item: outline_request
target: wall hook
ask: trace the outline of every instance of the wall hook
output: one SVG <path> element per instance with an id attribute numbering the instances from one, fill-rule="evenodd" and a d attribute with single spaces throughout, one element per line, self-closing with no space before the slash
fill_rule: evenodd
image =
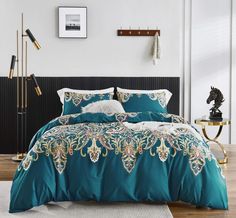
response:
<path id="1" fill-rule="evenodd" d="M 123 34 L 122 27 L 121 25 L 119 32 L 120 36 L 121 35 Z"/>
<path id="2" fill-rule="evenodd" d="M 155 35 L 158 31 L 159 37 L 160 35 L 160 30 L 156 29 L 149 29 L 149 27 L 146 28 L 148 29 L 142 29 L 139 27 L 135 29 L 131 29 L 131 27 L 128 28 L 130 29 L 118 29 L 117 31 L 117 35 L 120 36 L 155 36 Z"/>

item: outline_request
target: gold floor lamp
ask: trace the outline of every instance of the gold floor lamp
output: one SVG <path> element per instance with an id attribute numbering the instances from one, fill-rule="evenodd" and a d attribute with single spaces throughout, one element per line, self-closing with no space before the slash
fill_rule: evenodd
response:
<path id="1" fill-rule="evenodd" d="M 38 50 L 41 48 L 40 45 L 35 38 L 29 29 L 24 30 L 24 17 L 22 12 L 21 19 L 21 48 L 19 45 L 19 31 L 17 30 L 16 34 L 16 38 L 17 48 L 16 55 L 12 55 L 9 75 L 8 78 L 11 79 L 13 78 L 15 66 L 15 62 L 17 65 L 16 75 L 17 85 L 17 139 L 16 146 L 17 154 L 11 159 L 15 161 L 20 161 L 24 158 L 25 154 L 24 148 L 27 142 L 27 113 L 28 103 L 27 84 L 31 79 L 34 83 L 34 87 L 37 95 L 41 96 L 42 94 L 41 90 L 37 82 L 36 78 L 34 74 L 28 76 L 27 61 L 28 51 L 26 38 L 29 38 Z M 19 55 L 20 48 L 22 53 Z"/>

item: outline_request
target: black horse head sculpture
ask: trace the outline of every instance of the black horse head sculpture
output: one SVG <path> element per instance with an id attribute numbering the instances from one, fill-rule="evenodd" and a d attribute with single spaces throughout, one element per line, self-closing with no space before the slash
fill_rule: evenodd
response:
<path id="1" fill-rule="evenodd" d="M 219 108 L 222 104 L 224 102 L 224 98 L 223 95 L 219 89 L 212 87 L 211 88 L 211 89 L 209 97 L 207 99 L 207 104 L 208 104 L 212 101 L 214 101 L 213 107 L 210 110 L 210 119 L 222 119 L 222 113 L 219 109 Z"/>

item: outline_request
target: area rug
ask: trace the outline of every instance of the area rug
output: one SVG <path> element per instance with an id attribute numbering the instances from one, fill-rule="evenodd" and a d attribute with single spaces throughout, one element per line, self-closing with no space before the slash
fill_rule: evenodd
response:
<path id="1" fill-rule="evenodd" d="M 11 185 L 11 181 L 5 182 L 0 182 L 0 218 L 52 218 L 50 217 L 59 218 L 69 218 L 73 217 L 86 218 L 171 218 L 173 217 L 167 205 L 148 204 L 140 203 L 112 203 L 108 204 L 92 202 L 62 202 L 54 203 L 52 202 L 46 205 L 34 208 L 25 212 L 10 214 L 8 212 L 9 202 L 10 196 L 9 196 Z"/>

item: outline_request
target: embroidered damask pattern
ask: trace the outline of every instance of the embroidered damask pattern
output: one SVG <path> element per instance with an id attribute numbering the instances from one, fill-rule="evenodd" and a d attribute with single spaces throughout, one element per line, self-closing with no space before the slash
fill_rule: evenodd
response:
<path id="1" fill-rule="evenodd" d="M 95 96 L 94 94 L 83 94 L 70 92 L 66 92 L 65 95 L 65 101 L 67 102 L 72 101 L 72 103 L 76 106 L 78 106 L 81 102 L 82 100 L 87 101 L 91 99 L 91 98 Z"/>
<path id="2" fill-rule="evenodd" d="M 70 102 L 70 101 L 76 106 L 77 106 L 83 101 L 87 101 L 96 96 L 94 95 L 96 94 L 83 94 L 70 92 L 66 92 L 65 95 L 65 100 L 66 102 Z M 108 95 L 106 94 L 97 94 L 97 96 L 98 96 L 100 100 L 104 99 L 105 95 Z M 109 93 L 109 98 L 112 99 L 113 97 L 113 93 Z"/>
<path id="3" fill-rule="evenodd" d="M 186 121 L 183 117 L 173 114 L 162 113 L 160 114 L 166 118 L 171 118 L 171 122 L 173 123 L 177 123 L 188 124 L 190 123 Z"/>
<path id="4" fill-rule="evenodd" d="M 127 93 L 125 93 L 117 92 L 117 96 L 119 101 L 123 103 L 127 102 L 132 95 L 133 94 Z"/>
<path id="5" fill-rule="evenodd" d="M 67 150 L 66 141 L 60 140 L 57 140 L 53 146 L 51 146 L 51 150 L 50 152 L 52 155 L 54 164 L 59 173 L 61 174 L 64 170 L 66 166 L 67 160 Z"/>
<path id="6" fill-rule="evenodd" d="M 129 173 L 133 170 L 134 167 L 136 162 L 136 150 L 132 142 L 128 143 L 126 140 L 125 142 L 122 154 L 122 161 L 125 168 Z"/>
<path id="7" fill-rule="evenodd" d="M 163 138 L 161 138 L 161 143 L 159 147 L 157 147 L 157 152 L 161 161 L 164 162 L 166 161 L 170 152 L 170 148 L 169 148 L 166 146 Z"/>
<path id="8" fill-rule="evenodd" d="M 145 94 L 139 93 L 141 94 L 137 93 L 133 94 L 134 93 L 122 93 L 118 92 L 117 94 L 118 98 L 119 101 L 123 103 L 127 102 L 128 100 L 129 102 L 130 97 L 133 97 L 135 95 L 140 98 L 144 95 L 148 96 L 152 101 L 158 101 L 159 103 L 163 108 L 167 106 L 166 103 L 167 102 L 166 99 L 166 94 L 165 92 L 153 93 L 149 93 Z"/>
<path id="9" fill-rule="evenodd" d="M 161 92 L 159 93 L 149 93 L 148 95 L 150 99 L 154 101 L 158 100 L 160 105 L 163 107 L 163 108 L 167 106 L 166 103 L 166 94 L 165 92 Z"/>
<path id="10" fill-rule="evenodd" d="M 117 113 L 119 114 L 115 114 L 115 117 L 118 122 L 122 122 L 126 121 L 128 117 L 132 117 L 130 118 L 135 117 L 136 117 L 138 113 Z"/>
<path id="11" fill-rule="evenodd" d="M 68 157 L 76 152 L 80 152 L 80 155 L 85 158 L 88 154 L 91 161 L 95 164 L 102 157 L 106 157 L 109 152 L 113 152 L 118 156 L 120 155 L 124 167 L 128 173 L 131 173 L 135 166 L 137 158 L 147 152 L 149 152 L 152 157 L 157 157 L 163 163 L 170 158 L 175 158 L 177 153 L 182 153 L 182 155 L 187 156 L 189 161 L 189 165 L 194 175 L 198 175 L 202 170 L 207 160 L 212 161 L 212 155 L 208 147 L 203 143 L 205 142 L 196 138 L 191 131 L 186 128 L 175 128 L 170 131 L 164 131 L 161 128 L 154 131 L 148 129 L 142 130 L 133 130 L 127 127 L 120 122 L 114 122 L 112 123 L 82 123 L 71 125 L 56 126 L 43 134 L 35 144 L 19 167 L 19 170 L 23 169 L 28 170 L 33 161 L 37 161 L 40 155 L 44 154 L 48 156 L 52 157 L 53 162 L 56 169 L 60 174 L 63 173 L 67 163 Z"/>
<path id="12" fill-rule="evenodd" d="M 58 118 L 59 123 L 63 125 L 67 125 L 69 121 L 69 118 L 72 116 L 70 115 L 65 115 Z"/>
<path id="13" fill-rule="evenodd" d="M 92 141 L 92 144 L 89 148 L 88 146 L 87 152 L 89 155 L 92 162 L 95 163 L 97 162 L 101 153 L 101 148 L 97 146 L 95 137 Z"/>

